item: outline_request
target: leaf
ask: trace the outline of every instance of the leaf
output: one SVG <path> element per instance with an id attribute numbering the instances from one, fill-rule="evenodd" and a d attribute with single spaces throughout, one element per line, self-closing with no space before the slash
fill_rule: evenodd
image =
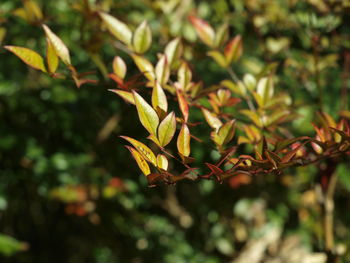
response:
<path id="1" fill-rule="evenodd" d="M 136 107 L 137 109 L 138 115 L 142 125 L 146 128 L 146 130 L 150 132 L 151 134 L 156 135 L 157 127 L 158 129 L 159 119 L 157 113 L 137 92 L 133 91 L 134 98 Z"/>
<path id="2" fill-rule="evenodd" d="M 180 38 L 176 38 L 174 39 L 168 43 L 165 49 L 165 54 L 167 58 L 169 65 L 172 66 L 177 59 L 181 56 L 182 50 L 182 46 L 180 40 Z"/>
<path id="3" fill-rule="evenodd" d="M 67 65 L 71 65 L 70 57 L 68 48 L 66 46 L 60 38 L 54 33 L 50 30 L 50 28 L 45 25 L 43 25 L 43 28 L 47 37 L 51 43 L 58 57 Z"/>
<path id="4" fill-rule="evenodd" d="M 192 73 L 187 63 L 185 62 L 183 62 L 180 67 L 178 71 L 178 81 L 181 89 L 186 91 L 189 83 L 191 82 L 192 77 Z"/>
<path id="5" fill-rule="evenodd" d="M 152 150 L 144 144 L 130 137 L 126 136 L 119 136 L 122 138 L 126 140 L 136 148 L 137 150 L 143 157 L 144 158 L 155 166 L 156 166 L 156 157 Z"/>
<path id="6" fill-rule="evenodd" d="M 178 137 L 177 142 L 177 148 L 180 154 L 186 157 L 188 157 L 190 154 L 190 132 L 186 124 L 183 124 Z"/>
<path id="7" fill-rule="evenodd" d="M 113 70 L 114 74 L 118 76 L 119 78 L 124 79 L 124 78 L 126 74 L 127 69 L 126 65 L 124 61 L 121 57 L 117 56 L 115 56 L 113 62 Z"/>
<path id="8" fill-rule="evenodd" d="M 236 62 L 241 56 L 243 52 L 242 39 L 240 35 L 239 35 L 235 37 L 225 46 L 224 54 L 225 53 L 227 64 L 231 64 L 232 62 Z"/>
<path id="9" fill-rule="evenodd" d="M 188 121 L 189 111 L 189 107 L 187 102 L 182 92 L 178 89 L 176 90 L 177 94 L 177 95 L 179 106 L 185 121 L 186 122 Z"/>
<path id="10" fill-rule="evenodd" d="M 224 68 L 226 68 L 228 63 L 227 64 L 226 58 L 221 52 L 215 50 L 207 52 L 207 55 L 213 58 L 218 64 L 220 66 Z"/>
<path id="11" fill-rule="evenodd" d="M 145 159 L 144 159 L 140 153 L 133 148 L 129 146 L 126 146 L 127 148 L 131 153 L 133 157 L 136 161 L 138 166 L 144 175 L 149 175 L 151 173 L 150 170 L 149 166 Z"/>
<path id="12" fill-rule="evenodd" d="M 157 64 L 155 69 L 155 73 L 157 81 L 162 85 L 166 84 L 169 78 L 170 74 L 170 68 L 166 55 L 162 55 Z"/>
<path id="13" fill-rule="evenodd" d="M 264 127 L 263 126 L 262 122 L 259 116 L 256 112 L 248 110 L 241 110 L 240 112 L 249 118 L 256 126 L 262 128 L 260 127 Z"/>
<path id="14" fill-rule="evenodd" d="M 204 108 L 201 108 L 203 114 L 206 120 L 210 127 L 211 127 L 217 131 L 218 131 L 222 124 L 221 120 L 215 116 L 208 110 Z"/>
<path id="15" fill-rule="evenodd" d="M 127 25 L 116 18 L 106 13 L 104 13 L 100 12 L 99 14 L 103 21 L 106 25 L 111 34 L 113 34 L 116 38 L 122 42 L 127 45 L 131 45 L 132 36 L 132 32 Z"/>
<path id="16" fill-rule="evenodd" d="M 215 33 L 212 27 L 205 21 L 197 17 L 193 16 L 189 16 L 189 19 L 192 24 L 194 27 L 199 37 L 203 42 L 209 46 L 213 46 L 214 44 L 215 37 Z"/>
<path id="17" fill-rule="evenodd" d="M 153 88 L 152 95 L 152 105 L 155 110 L 161 115 L 162 112 L 160 111 L 163 111 L 163 113 L 166 113 L 168 108 L 168 104 L 167 99 L 165 93 L 163 89 L 159 83 L 155 83 Z"/>
<path id="18" fill-rule="evenodd" d="M 166 171 L 168 168 L 168 159 L 166 158 L 167 157 L 161 154 L 158 154 L 157 157 L 157 166 L 162 169 Z"/>
<path id="19" fill-rule="evenodd" d="M 47 43 L 47 47 L 46 58 L 49 72 L 51 73 L 55 73 L 59 64 L 59 60 L 55 50 L 52 44 L 51 45 L 51 41 L 48 38 L 46 39 Z"/>
<path id="20" fill-rule="evenodd" d="M 147 51 L 149 48 L 151 44 L 152 40 L 152 35 L 151 30 L 147 22 L 148 21 L 143 21 L 134 32 L 133 41 L 133 45 L 134 51 L 140 54 L 141 54 Z"/>
<path id="21" fill-rule="evenodd" d="M 165 147 L 168 143 L 169 144 L 173 137 L 175 133 L 176 129 L 176 120 L 174 112 L 171 112 L 166 116 L 160 124 L 158 130 L 158 139 L 161 147 Z"/>
<path id="22" fill-rule="evenodd" d="M 218 28 L 215 36 L 214 47 L 221 47 L 226 41 L 228 37 L 228 25 L 229 24 L 225 23 Z"/>
<path id="23" fill-rule="evenodd" d="M 223 125 L 219 130 L 218 132 L 214 134 L 213 139 L 216 144 L 220 146 L 221 146 L 227 143 L 233 138 L 235 130 L 235 120 L 231 120 Z"/>
<path id="24" fill-rule="evenodd" d="M 18 57 L 25 63 L 30 66 L 34 68 L 42 71 L 46 73 L 47 72 L 44 63 L 43 58 L 36 52 L 30 49 L 22 47 L 14 46 L 5 46 L 4 48 L 8 50 L 14 54 Z"/>
<path id="25" fill-rule="evenodd" d="M 109 91 L 110 91 L 117 94 L 118 95 L 126 101 L 130 103 L 135 105 L 135 102 L 133 94 L 131 92 L 115 89 L 109 89 Z"/>
<path id="26" fill-rule="evenodd" d="M 139 69 L 144 75 L 146 78 L 152 82 L 155 80 L 154 68 L 152 64 L 147 59 L 143 57 L 138 55 L 133 54 L 131 55 L 135 63 Z"/>
<path id="27" fill-rule="evenodd" d="M 264 106 L 272 97 L 274 92 L 273 81 L 271 77 L 264 77 L 260 79 L 257 85 L 257 94 L 259 94 L 263 101 Z"/>

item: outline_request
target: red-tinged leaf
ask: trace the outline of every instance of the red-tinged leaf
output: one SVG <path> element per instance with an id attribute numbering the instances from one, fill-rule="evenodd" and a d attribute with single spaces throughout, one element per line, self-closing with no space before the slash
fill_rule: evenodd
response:
<path id="1" fill-rule="evenodd" d="M 284 163 L 289 162 L 294 156 L 301 147 L 303 147 L 306 143 L 310 142 L 309 140 L 305 142 L 300 144 L 295 148 L 287 153 L 282 159 L 281 161 Z"/>
<path id="2" fill-rule="evenodd" d="M 144 175 L 148 176 L 151 173 L 150 170 L 149 166 L 147 162 L 139 152 L 133 148 L 129 146 L 126 146 L 127 148 L 131 153 L 133 157 L 136 161 L 138 166 Z"/>
<path id="3" fill-rule="evenodd" d="M 135 147 L 140 154 L 148 161 L 150 162 L 155 166 L 157 166 L 156 156 L 155 155 L 149 147 L 148 147 L 144 144 L 134 139 L 127 136 L 119 136 L 122 138 L 126 140 Z"/>
<path id="4" fill-rule="evenodd" d="M 219 166 L 234 153 L 237 149 L 237 147 L 235 146 L 233 146 L 221 153 L 221 157 L 219 161 L 216 164 L 216 166 Z"/>
<path id="5" fill-rule="evenodd" d="M 225 68 L 229 65 L 228 64 L 226 60 L 226 57 L 220 52 L 216 50 L 211 50 L 213 51 L 209 51 L 208 50 L 207 55 L 213 58 L 218 65 L 224 68 Z"/>
<path id="6" fill-rule="evenodd" d="M 117 56 L 115 56 L 113 62 L 113 70 L 114 74 L 118 76 L 119 78 L 124 79 L 124 78 L 126 74 L 127 69 L 126 65 L 124 61 L 121 57 Z"/>
<path id="7" fill-rule="evenodd" d="M 167 157 L 161 154 L 158 154 L 157 157 L 157 167 L 158 167 L 166 171 L 168 168 L 168 159 L 166 158 Z"/>
<path id="8" fill-rule="evenodd" d="M 4 48 L 8 50 L 14 54 L 18 57 L 25 63 L 33 68 L 40 70 L 46 73 L 47 72 L 44 63 L 43 58 L 36 52 L 30 49 L 22 47 L 14 46 L 5 46 Z"/>
<path id="9" fill-rule="evenodd" d="M 155 78 L 154 68 L 151 62 L 150 62 L 145 58 L 141 56 L 133 54 L 134 55 L 131 55 L 135 63 L 139 69 L 144 75 L 146 78 L 152 82 L 154 82 Z"/>
<path id="10" fill-rule="evenodd" d="M 72 75 L 72 77 L 78 89 L 79 88 L 83 85 L 86 84 L 96 84 L 97 82 L 97 80 L 89 79 L 79 78 L 76 76 Z"/>
<path id="11" fill-rule="evenodd" d="M 124 83 L 123 79 L 122 79 L 115 74 L 113 73 L 109 73 L 111 74 L 108 74 L 109 79 L 110 78 L 118 84 L 118 86 L 124 90 L 129 90 L 128 85 L 125 85 L 128 83 Z"/>
<path id="12" fill-rule="evenodd" d="M 234 135 L 235 131 L 235 120 L 231 120 L 223 125 L 224 126 L 221 126 L 217 133 L 214 133 L 213 138 L 214 142 L 219 146 L 222 146 L 230 142 Z"/>
<path id="13" fill-rule="evenodd" d="M 215 37 L 215 33 L 212 27 L 205 21 L 197 17 L 193 16 L 189 16 L 189 19 L 192 24 L 194 27 L 199 37 L 203 42 L 209 46 L 213 46 L 214 44 Z"/>
<path id="14" fill-rule="evenodd" d="M 99 14 L 103 21 L 106 25 L 111 34 L 115 36 L 116 38 L 122 42 L 127 45 L 131 44 L 132 37 L 132 33 L 128 26 L 127 25 L 116 18 L 106 13 L 104 13 L 100 12 Z"/>
<path id="15" fill-rule="evenodd" d="M 191 81 L 192 77 L 192 73 L 187 63 L 185 62 L 183 62 L 180 67 L 178 71 L 178 78 L 179 88 L 182 90 L 187 91 L 187 88 Z"/>
<path id="16" fill-rule="evenodd" d="M 160 116 L 167 112 L 168 106 L 167 98 L 163 89 L 160 84 L 156 82 L 153 87 L 152 96 L 152 104 L 153 108 L 157 111 Z"/>
<path id="17" fill-rule="evenodd" d="M 159 118 L 155 110 L 135 91 L 132 91 L 134 96 L 135 103 L 140 121 L 141 123 L 150 134 L 156 135 L 156 133 L 159 123 Z"/>
<path id="18" fill-rule="evenodd" d="M 225 56 L 226 56 L 227 64 L 232 64 L 230 63 L 234 62 L 238 61 L 241 56 L 243 52 L 242 37 L 239 35 L 235 37 L 226 45 L 224 52 Z"/>
<path id="19" fill-rule="evenodd" d="M 59 59 L 53 46 L 51 43 L 51 42 L 47 37 L 46 41 L 47 43 L 46 58 L 48 69 L 51 74 L 56 72 L 57 68 L 59 64 Z"/>
<path id="20" fill-rule="evenodd" d="M 179 59 L 182 53 L 182 47 L 181 43 L 180 38 L 176 38 L 168 43 L 165 49 L 165 54 L 167 58 L 168 62 L 170 66 L 173 66 L 175 62 Z"/>
<path id="21" fill-rule="evenodd" d="M 176 90 L 179 106 L 185 121 L 186 122 L 188 121 L 189 113 L 189 107 L 187 102 L 185 98 L 183 93 L 178 89 Z"/>
<path id="22" fill-rule="evenodd" d="M 183 124 L 178 137 L 177 142 L 177 148 L 179 153 L 185 157 L 188 157 L 190 154 L 190 132 L 186 124 Z"/>
<path id="23" fill-rule="evenodd" d="M 227 107 L 233 106 L 241 102 L 241 99 L 239 98 L 230 98 L 226 104 L 225 106 L 229 106 Z"/>
<path id="24" fill-rule="evenodd" d="M 246 185 L 251 183 L 252 179 L 252 177 L 248 174 L 243 173 L 239 173 L 234 176 L 232 176 L 229 180 L 229 185 L 233 188 L 235 189 L 241 186 L 242 185 Z"/>
<path id="25" fill-rule="evenodd" d="M 143 21 L 136 29 L 133 36 L 133 42 L 132 40 L 134 51 L 137 53 L 142 54 L 148 50 L 151 44 L 152 40 L 152 33 L 147 21 Z"/>
<path id="26" fill-rule="evenodd" d="M 166 55 L 162 55 L 157 64 L 155 70 L 156 80 L 162 85 L 166 84 L 169 78 L 170 74 L 170 66 L 167 59 Z"/>
<path id="27" fill-rule="evenodd" d="M 283 150 L 292 144 L 296 142 L 310 139 L 310 137 L 306 136 L 301 136 L 303 137 L 298 137 L 290 139 L 283 140 L 281 141 L 277 141 L 276 145 L 275 146 L 275 152 L 279 152 Z"/>
<path id="28" fill-rule="evenodd" d="M 222 124 L 221 120 L 218 118 L 208 110 L 204 108 L 201 108 L 203 114 L 206 120 L 210 127 L 211 127 L 217 131 L 218 131 Z"/>
<path id="29" fill-rule="evenodd" d="M 130 92 L 121 90 L 113 89 L 109 89 L 109 91 L 110 91 L 117 94 L 118 95 L 122 98 L 127 102 L 135 105 L 135 102 L 133 94 Z"/>
<path id="30" fill-rule="evenodd" d="M 148 180 L 149 187 L 152 187 L 156 186 L 157 183 L 162 182 L 163 178 L 164 177 L 160 174 L 154 173 L 152 173 L 147 176 L 147 182 Z"/>
<path id="31" fill-rule="evenodd" d="M 173 137 L 175 133 L 176 129 L 176 118 L 174 112 L 171 112 L 166 116 L 160 124 L 158 130 L 158 141 L 159 139 L 160 146 L 164 147 L 168 144 L 169 144 Z"/>
<path id="32" fill-rule="evenodd" d="M 272 158 L 274 157 L 270 154 L 271 152 L 267 150 L 264 153 L 264 155 L 269 161 L 273 166 L 276 170 L 278 168 L 278 164 L 280 162 L 274 159 L 276 158 Z"/>
<path id="33" fill-rule="evenodd" d="M 68 66 L 72 65 L 71 64 L 69 52 L 68 48 L 66 46 L 60 38 L 54 33 L 50 30 L 50 28 L 45 25 L 43 25 L 43 28 L 47 37 L 51 43 L 58 57 Z"/>

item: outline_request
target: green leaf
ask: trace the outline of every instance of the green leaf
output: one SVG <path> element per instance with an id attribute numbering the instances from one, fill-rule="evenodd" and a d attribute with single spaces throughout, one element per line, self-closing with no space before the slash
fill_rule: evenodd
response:
<path id="1" fill-rule="evenodd" d="M 158 138 L 160 145 L 160 146 L 164 147 L 168 144 L 169 144 L 173 137 L 175 133 L 176 129 L 176 120 L 174 112 L 171 112 L 166 116 L 160 124 L 158 130 Z"/>
<path id="2" fill-rule="evenodd" d="M 219 130 L 218 132 L 214 134 L 213 139 L 216 144 L 220 146 L 222 146 L 227 143 L 230 142 L 234 135 L 235 129 L 235 120 L 231 120 L 223 125 Z"/>
<path id="3" fill-rule="evenodd" d="M 192 77 L 192 73 L 187 63 L 185 62 L 183 62 L 180 67 L 178 71 L 178 78 L 179 88 L 185 91 L 187 90 L 188 85 L 191 81 Z"/>
<path id="4" fill-rule="evenodd" d="M 222 46 L 226 41 L 228 37 L 228 25 L 229 24 L 225 23 L 218 28 L 215 36 L 214 47 L 216 47 L 217 48 Z"/>
<path id="5" fill-rule="evenodd" d="M 133 148 L 129 146 L 126 146 L 127 148 L 131 153 L 134 159 L 135 159 L 138 166 L 144 175 L 149 175 L 151 173 L 150 170 L 149 166 L 147 162 L 140 153 Z"/>
<path id="6" fill-rule="evenodd" d="M 222 126 L 222 123 L 219 118 L 218 118 L 208 110 L 204 108 L 201 108 L 202 112 L 206 120 L 210 127 L 218 131 L 221 126 Z"/>
<path id="7" fill-rule="evenodd" d="M 190 154 L 190 132 L 186 124 L 183 124 L 177 139 L 177 148 L 179 152 L 182 156 L 188 157 Z"/>
<path id="8" fill-rule="evenodd" d="M 140 154 L 149 162 L 156 166 L 156 157 L 152 150 L 144 144 L 130 137 L 126 136 L 119 136 L 122 138 L 126 140 L 135 147 Z"/>
<path id="9" fill-rule="evenodd" d="M 113 71 L 119 78 L 124 79 L 124 78 L 126 74 L 127 69 L 126 65 L 124 61 L 121 57 L 117 56 L 115 56 L 113 62 Z"/>
<path id="10" fill-rule="evenodd" d="M 45 25 L 43 25 L 43 28 L 47 37 L 51 43 L 58 57 L 67 65 L 71 65 L 70 57 L 68 48 L 66 46 L 60 38 L 54 33 L 50 30 L 50 28 Z"/>
<path id="11" fill-rule="evenodd" d="M 126 101 L 130 103 L 135 105 L 135 102 L 133 94 L 131 92 L 115 89 L 109 89 L 109 91 L 110 91 L 117 94 L 118 95 Z"/>
<path id="12" fill-rule="evenodd" d="M 151 134 L 156 135 L 157 127 L 158 129 L 159 119 L 157 113 L 137 92 L 133 91 L 134 98 L 139 118 L 142 124 Z"/>
<path id="13" fill-rule="evenodd" d="M 127 45 L 131 45 L 132 36 L 132 32 L 127 25 L 116 18 L 106 13 L 104 13 L 100 12 L 99 14 L 103 21 L 106 25 L 109 31 L 119 40 Z"/>
<path id="14" fill-rule="evenodd" d="M 144 75 L 147 79 L 153 82 L 155 79 L 154 67 L 153 67 L 152 63 L 147 60 L 147 59 L 143 57 L 138 55 L 133 54 L 131 55 L 135 63 L 139 69 Z"/>
<path id="15" fill-rule="evenodd" d="M 50 73 L 55 73 L 59 64 L 59 61 L 58 56 L 50 40 L 47 37 L 47 48 L 46 57 L 48 68 Z"/>
<path id="16" fill-rule="evenodd" d="M 6 256 L 10 256 L 20 251 L 22 251 L 28 249 L 28 244 L 23 242 L 21 242 L 10 236 L 2 234 L 0 234 L 0 254 L 2 254 Z"/>
<path id="17" fill-rule="evenodd" d="M 162 169 L 166 171 L 168 168 L 168 159 L 166 158 L 167 157 L 161 154 L 158 154 L 157 157 L 157 166 Z"/>
<path id="18" fill-rule="evenodd" d="M 152 35 L 151 30 L 147 22 L 148 21 L 145 21 L 141 23 L 135 31 L 134 33 L 133 40 L 133 45 L 134 51 L 140 54 L 142 54 L 148 50 L 151 44 L 152 40 Z"/>
<path id="19" fill-rule="evenodd" d="M 215 33 L 212 27 L 205 21 L 199 18 L 194 16 L 190 16 L 189 18 L 197 33 L 199 37 L 203 42 L 209 46 L 213 46 L 214 44 L 215 37 Z"/>
<path id="20" fill-rule="evenodd" d="M 227 63 L 226 58 L 221 52 L 215 50 L 207 52 L 207 55 L 213 58 L 218 64 L 220 66 L 224 68 L 228 67 L 227 66 Z"/>
<path id="21" fill-rule="evenodd" d="M 165 85 L 167 82 L 169 78 L 170 74 L 170 68 L 166 55 L 162 55 L 157 64 L 155 69 L 155 73 L 157 81 L 162 85 Z"/>
<path id="22" fill-rule="evenodd" d="M 257 94 L 259 94 L 263 101 L 264 105 L 272 98 L 274 91 L 273 82 L 272 77 L 264 77 L 260 79 L 257 85 Z"/>
<path id="23" fill-rule="evenodd" d="M 153 88 L 152 95 L 152 104 L 153 108 L 157 111 L 159 115 L 163 115 L 162 114 L 167 112 L 168 106 L 167 98 L 163 89 L 159 83 L 155 83 Z"/>
<path id="24" fill-rule="evenodd" d="M 168 43 L 165 49 L 165 54 L 167 58 L 168 62 L 170 66 L 173 66 L 177 59 L 181 56 L 182 52 L 182 47 L 181 43 L 180 38 L 176 38 L 174 39 Z"/>
<path id="25" fill-rule="evenodd" d="M 22 47 L 14 46 L 5 46 L 4 48 L 8 50 L 14 54 L 18 57 L 25 63 L 32 67 L 33 68 L 40 70 L 46 73 L 47 72 L 44 63 L 43 58 L 36 52 L 30 49 Z"/>

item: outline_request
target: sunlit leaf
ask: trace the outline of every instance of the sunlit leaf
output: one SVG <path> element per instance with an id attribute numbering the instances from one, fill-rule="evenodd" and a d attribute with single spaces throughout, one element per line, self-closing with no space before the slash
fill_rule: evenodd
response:
<path id="1" fill-rule="evenodd" d="M 180 67 L 178 71 L 178 81 L 180 86 L 179 86 L 182 90 L 186 90 L 188 86 L 188 85 L 191 81 L 192 77 L 192 73 L 187 63 L 185 62 L 183 62 Z"/>
<path id="2" fill-rule="evenodd" d="M 169 65 L 172 66 L 177 59 L 181 56 L 182 51 L 182 47 L 181 43 L 180 38 L 175 38 L 177 39 L 174 39 L 168 43 L 165 49 L 165 54 L 167 58 Z"/>
<path id="3" fill-rule="evenodd" d="M 138 26 L 134 33 L 133 38 L 133 45 L 134 51 L 141 54 L 147 51 L 149 48 L 151 44 L 152 40 L 152 35 L 151 30 L 147 22 L 145 21 Z"/>
<path id="4" fill-rule="evenodd" d="M 157 157 L 157 166 L 162 169 L 166 171 L 168 168 L 168 159 L 166 158 L 167 157 L 161 154 L 158 154 Z"/>
<path id="5" fill-rule="evenodd" d="M 67 65 L 71 65 L 70 57 L 68 48 L 66 46 L 60 38 L 54 33 L 50 30 L 50 28 L 45 25 L 43 25 L 43 28 L 47 37 L 51 43 L 58 57 Z"/>
<path id="6" fill-rule="evenodd" d="M 169 144 L 173 137 L 175 133 L 176 129 L 176 120 L 174 112 L 171 112 L 166 116 L 160 124 L 158 130 L 158 137 L 160 145 L 160 146 L 164 147 L 168 144 Z"/>
<path id="7" fill-rule="evenodd" d="M 212 27 L 205 21 L 199 18 L 194 16 L 190 16 L 189 18 L 197 33 L 199 37 L 203 42 L 209 46 L 213 46 L 214 44 L 215 37 L 215 33 Z"/>
<path id="8" fill-rule="evenodd" d="M 157 163 L 156 161 L 156 157 L 152 150 L 144 144 L 134 139 L 127 136 L 119 136 L 122 138 L 126 140 L 135 147 L 140 154 L 148 161 L 151 162 L 155 167 Z"/>
<path id="9" fill-rule="evenodd" d="M 155 110 L 140 96 L 137 92 L 133 91 L 134 98 L 139 118 L 142 124 L 146 129 L 148 131 L 152 134 L 155 135 L 158 127 L 159 122 L 159 118 Z"/>
<path id="10" fill-rule="evenodd" d="M 249 110 L 241 110 L 240 112 L 248 117 L 256 126 L 261 127 L 263 126 L 262 122 L 259 116 L 256 112 Z"/>
<path id="11" fill-rule="evenodd" d="M 216 144 L 220 146 L 221 146 L 229 142 L 230 142 L 234 135 L 235 131 L 235 122 L 236 121 L 232 120 L 226 123 L 222 126 L 221 127 L 218 132 L 214 134 L 213 139 Z"/>
<path id="12" fill-rule="evenodd" d="M 222 125 L 222 123 L 219 118 L 218 118 L 208 110 L 204 108 L 201 108 L 202 112 L 206 120 L 210 127 L 211 127 L 216 130 L 220 130 L 219 129 Z"/>
<path id="13" fill-rule="evenodd" d="M 220 66 L 224 68 L 228 67 L 227 66 L 227 63 L 226 58 L 222 53 L 216 50 L 211 51 L 207 52 L 207 55 L 213 58 L 218 64 Z"/>
<path id="14" fill-rule="evenodd" d="M 119 78 L 124 79 L 124 78 L 126 74 L 127 69 L 126 65 L 124 61 L 121 57 L 117 56 L 115 56 L 113 62 L 113 71 Z"/>
<path id="15" fill-rule="evenodd" d="M 186 157 L 188 157 L 190 154 L 190 132 L 186 124 L 183 124 L 177 139 L 177 148 L 180 154 Z"/>
<path id="16" fill-rule="evenodd" d="M 215 36 L 214 47 L 221 47 L 226 41 L 228 37 L 228 25 L 229 24 L 225 23 L 218 28 Z"/>
<path id="17" fill-rule="evenodd" d="M 44 64 L 43 58 L 36 52 L 30 49 L 22 47 L 12 46 L 5 46 L 4 48 L 10 51 L 20 58 L 21 60 L 30 66 L 36 69 L 40 70 L 44 72 L 47 72 Z"/>
<path id="18" fill-rule="evenodd" d="M 50 40 L 48 38 L 47 41 L 47 48 L 46 57 L 48 68 L 50 73 L 55 73 L 59 64 L 59 59 L 53 46 Z"/>
<path id="19" fill-rule="evenodd" d="M 109 89 L 109 91 L 110 91 L 117 94 L 118 95 L 126 101 L 132 104 L 135 104 L 135 102 L 133 94 L 131 92 L 115 89 Z"/>
<path id="20" fill-rule="evenodd" d="M 133 157 L 136 161 L 138 166 L 144 175 L 149 175 L 151 173 L 150 170 L 149 166 L 147 162 L 139 152 L 133 148 L 129 146 L 126 146 L 127 148 L 131 153 Z"/>
<path id="21" fill-rule="evenodd" d="M 189 113 L 189 107 L 187 102 L 182 92 L 178 89 L 176 90 L 177 94 L 177 95 L 179 106 L 185 121 L 186 122 L 188 121 Z"/>
<path id="22" fill-rule="evenodd" d="M 230 40 L 230 41 L 225 47 L 224 53 L 225 53 L 227 63 L 229 64 L 233 62 L 235 62 L 241 57 L 243 50 L 242 39 L 240 35 L 239 35 Z"/>
<path id="23" fill-rule="evenodd" d="M 127 25 L 116 18 L 106 13 L 104 13 L 100 12 L 99 14 L 102 19 L 106 25 L 109 31 L 119 40 L 127 45 L 131 45 L 132 36 L 132 32 Z"/>
<path id="24" fill-rule="evenodd" d="M 170 67 L 166 55 L 162 55 L 157 64 L 155 69 L 155 73 L 157 81 L 162 85 L 166 83 L 168 81 L 170 74 Z"/>
<path id="25" fill-rule="evenodd" d="M 153 107 L 157 112 L 162 111 L 165 113 L 167 112 L 168 106 L 167 98 L 163 89 L 159 83 L 155 83 L 153 88 L 152 95 L 152 105 Z"/>
<path id="26" fill-rule="evenodd" d="M 153 66 L 151 62 L 150 62 L 145 58 L 141 56 L 133 54 L 134 55 L 131 55 L 135 63 L 139 69 L 144 75 L 147 79 L 153 82 L 155 79 L 154 67 Z"/>
<path id="27" fill-rule="evenodd" d="M 260 79 L 257 85 L 257 94 L 259 94 L 263 101 L 264 106 L 272 97 L 274 92 L 273 81 L 271 77 L 264 77 Z"/>

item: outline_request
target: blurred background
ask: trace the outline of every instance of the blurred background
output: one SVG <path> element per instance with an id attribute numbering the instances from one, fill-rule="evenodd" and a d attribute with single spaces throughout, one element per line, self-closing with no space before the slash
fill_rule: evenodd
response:
<path id="1" fill-rule="evenodd" d="M 312 123 L 317 105 L 317 85 L 324 93 L 324 110 L 335 117 L 339 111 L 348 109 L 349 101 L 347 91 L 350 85 L 350 1 L 292 0 L 213 0 L 204 1 L 184 0 L 54 0 L 0 0 L 0 45 L 25 46 L 45 55 L 45 39 L 41 24 L 46 23 L 69 47 L 74 66 L 81 72 L 94 71 L 98 85 L 84 85 L 78 90 L 70 79 L 54 79 L 28 67 L 12 54 L 0 47 L 0 262 L 41 263 L 51 262 L 82 263 L 202 262 L 207 263 L 232 262 L 266 262 L 275 263 L 326 262 L 322 250 L 322 224 L 314 188 L 317 178 L 315 166 L 292 169 L 280 176 L 270 176 L 241 180 L 233 178 L 222 184 L 211 181 L 181 182 L 175 186 L 147 187 L 147 181 L 141 174 L 118 135 L 142 138 L 146 133 L 138 123 L 135 109 L 107 90 L 117 85 L 108 78 L 114 56 L 118 55 L 126 58 L 129 77 L 138 71 L 132 61 L 113 45 L 114 40 L 101 25 L 95 11 L 104 10 L 135 27 L 146 19 L 152 28 L 153 44 L 148 54 L 151 60 L 174 37 L 181 36 L 185 47 L 185 57 L 194 63 L 194 79 L 203 79 L 205 87 L 229 77 L 215 63 L 206 58 L 206 47 L 198 41 L 195 32 L 186 17 L 193 12 L 216 27 L 224 22 L 229 23 L 231 36 L 242 34 L 245 54 L 234 68 L 240 77 L 245 73 L 257 74 L 267 67 L 276 67 L 278 79 L 277 89 L 289 92 L 293 98 L 296 111 L 301 117 L 292 122 L 290 127 L 296 135 L 313 135 Z M 335 197 L 335 232 L 337 248 L 343 255 L 341 262 L 350 262 L 350 194 L 350 166 L 345 163 L 338 166 L 339 181 Z M 192 151 L 199 163 L 215 159 L 215 151 L 204 152 L 194 145 Z"/>

